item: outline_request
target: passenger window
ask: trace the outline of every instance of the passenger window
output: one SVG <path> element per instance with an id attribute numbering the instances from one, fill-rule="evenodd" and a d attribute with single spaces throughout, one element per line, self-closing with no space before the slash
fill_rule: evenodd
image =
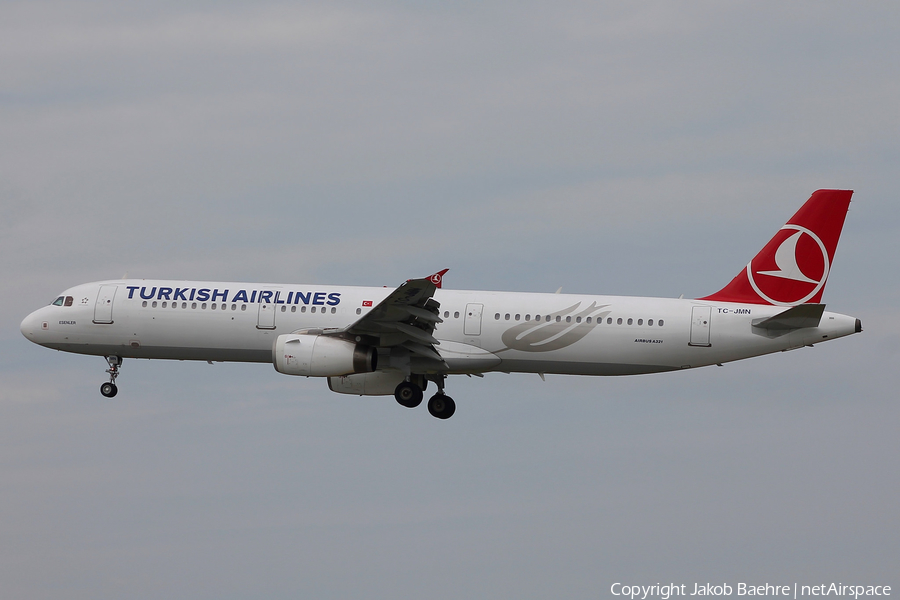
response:
<path id="1" fill-rule="evenodd" d="M 444 318 L 449 318 L 450 313 L 448 312 L 450 311 L 445 311 L 444 314 Z"/>
<path id="2" fill-rule="evenodd" d="M 516 322 L 520 320 L 520 314 L 516 314 L 514 318 Z"/>
<path id="3" fill-rule="evenodd" d="M 201 305 L 201 309 L 204 310 L 207 308 L 207 304 L 206 303 L 202 303 Z"/>
<path id="4" fill-rule="evenodd" d="M 197 308 L 197 304 L 198 303 L 194 302 L 191 305 L 192 310 Z"/>
<path id="5" fill-rule="evenodd" d="M 630 325 L 634 324 L 633 323 L 633 319 L 632 318 L 628 318 L 627 320 L 627 324 Z"/>
<path id="6" fill-rule="evenodd" d="M 64 301 L 64 297 L 60 296 L 55 300 L 51 303 L 51 305 L 56 306 L 62 306 Z"/>
<path id="7" fill-rule="evenodd" d="M 652 326 L 654 322 L 653 319 L 649 319 L 647 323 L 649 325 L 647 326 Z"/>
<path id="8" fill-rule="evenodd" d="M 623 324 L 623 320 L 622 318 L 618 318 L 617 320 L 617 324 L 619 325 Z"/>
<path id="9" fill-rule="evenodd" d="M 231 310 L 234 311 L 235 311 L 237 307 L 236 304 L 232 304 L 231 306 Z"/>
<path id="10" fill-rule="evenodd" d="M 281 312 L 286 312 L 287 307 L 283 305 L 281 307 Z"/>
<path id="11" fill-rule="evenodd" d="M 587 317 L 586 319 L 586 323 L 590 324 L 592 320 L 592 317 Z M 598 324 L 602 322 L 602 318 L 600 319 L 598 319 Z"/>
<path id="12" fill-rule="evenodd" d="M 495 316 L 495 320 L 500 320 L 500 313 L 496 313 Z"/>
<path id="13" fill-rule="evenodd" d="M 525 320 L 526 322 L 530 321 L 530 315 L 528 314 L 525 315 Z"/>
<path id="14" fill-rule="evenodd" d="M 356 314 L 359 315 L 361 314 L 361 308 L 357 308 L 356 310 Z"/>
<path id="15" fill-rule="evenodd" d="M 459 318 L 459 314 L 461 314 L 457 311 L 455 312 L 454 313 L 454 318 Z"/>
<path id="16" fill-rule="evenodd" d="M 556 318 L 556 322 L 561 322 L 561 316 L 557 316 Z M 549 321 L 549 317 L 548 315 L 548 319 Z"/>
<path id="17" fill-rule="evenodd" d="M 541 316 L 539 315 L 535 315 L 535 321 L 539 321 L 541 320 Z"/>
<path id="18" fill-rule="evenodd" d="M 304 305 L 305 306 L 301 306 L 301 313 L 305 313 L 307 311 L 307 307 Z"/>
<path id="19" fill-rule="evenodd" d="M 336 307 L 332 307 L 331 309 L 331 313 L 334 314 L 336 314 Z"/>
<path id="20" fill-rule="evenodd" d="M 68 296 L 65 298 L 64 305 L 66 307 L 72 306 L 73 302 L 73 297 L 69 296 Z"/>
<path id="21" fill-rule="evenodd" d="M 143 301 L 142 303 L 142 307 L 146 308 L 148 303 L 146 302 L 148 301 Z"/>
<path id="22" fill-rule="evenodd" d="M 580 323 L 582 322 L 582 318 L 580 317 L 576 317 L 576 323 Z"/>
<path id="23" fill-rule="evenodd" d="M 507 321 L 510 320 L 510 314 L 508 313 L 506 313 L 503 319 Z"/>
<path id="24" fill-rule="evenodd" d="M 310 312 L 312 313 L 316 313 L 316 306 L 312 306 L 314 307 L 311 307 Z"/>
<path id="25" fill-rule="evenodd" d="M 640 325 L 638 326 L 643 325 L 643 319 L 638 319 L 637 324 Z"/>
<path id="26" fill-rule="evenodd" d="M 161 305 L 162 308 L 167 308 L 167 302 L 165 301 L 163 301 Z"/>
<path id="27" fill-rule="evenodd" d="M 151 308 L 156 308 L 157 306 L 157 301 L 153 301 L 151 306 L 153 307 Z"/>
<path id="28" fill-rule="evenodd" d="M 242 312 L 243 311 L 246 311 L 247 305 L 245 304 L 244 303 L 241 307 Z"/>
<path id="29" fill-rule="evenodd" d="M 571 323 L 572 319 L 571 316 L 567 316 L 566 318 L 566 322 L 569 323 Z"/>
<path id="30" fill-rule="evenodd" d="M 607 318 L 607 324 L 612 324 L 612 320 L 613 321 L 611 317 L 609 318 Z"/>
<path id="31" fill-rule="evenodd" d="M 664 322 L 661 318 L 658 322 L 658 326 L 662 327 L 664 324 Z"/>

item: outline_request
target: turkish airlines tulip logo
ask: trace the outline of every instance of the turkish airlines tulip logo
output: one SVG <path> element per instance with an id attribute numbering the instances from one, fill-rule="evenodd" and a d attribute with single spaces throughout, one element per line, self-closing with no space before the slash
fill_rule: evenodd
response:
<path id="1" fill-rule="evenodd" d="M 440 273 L 436 273 L 430 277 L 430 281 L 437 286 L 439 286 L 442 282 L 442 274 Z"/>
<path id="2" fill-rule="evenodd" d="M 567 347 L 579 341 L 594 329 L 611 311 L 606 309 L 609 305 L 599 305 L 595 302 L 583 309 L 580 302 L 560 311 L 552 312 L 541 317 L 536 316 L 534 321 L 528 321 L 508 329 L 502 333 L 501 338 L 506 347 L 493 352 L 497 353 L 509 350 L 516 350 L 528 352 L 547 352 Z"/>
<path id="3" fill-rule="evenodd" d="M 808 228 L 788 223 L 769 243 L 770 248 L 773 244 L 779 244 L 774 252 L 763 252 L 747 266 L 747 274 L 751 285 L 759 296 L 773 305 L 790 306 L 807 302 L 823 289 L 829 273 L 830 265 L 827 249 L 819 237 Z"/>

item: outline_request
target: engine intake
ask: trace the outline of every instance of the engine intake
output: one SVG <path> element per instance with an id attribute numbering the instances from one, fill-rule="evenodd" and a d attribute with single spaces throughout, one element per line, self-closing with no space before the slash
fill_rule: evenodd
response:
<path id="1" fill-rule="evenodd" d="M 326 336 L 305 334 L 289 334 L 278 336 L 273 349 L 273 362 L 276 370 L 281 373 L 290 375 L 320 377 L 334 377 L 356 373 L 363 373 L 375 371 L 377 364 L 377 353 L 374 348 L 357 344 L 338 338 Z"/>

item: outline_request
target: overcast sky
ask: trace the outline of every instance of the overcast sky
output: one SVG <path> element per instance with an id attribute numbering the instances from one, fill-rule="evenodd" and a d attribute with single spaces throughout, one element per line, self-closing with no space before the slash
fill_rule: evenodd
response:
<path id="1" fill-rule="evenodd" d="M 855 583 L 900 585 L 900 406 L 900 208 L 897 201 L 900 125 L 900 10 L 894 3 L 672 2 L 252 3 L 234 2 L 2 2 L 0 9 L 0 591 L 9 598 L 599 598 L 616 582 Z M 115 400 L 98 395 L 106 366 L 101 358 L 62 354 L 28 343 L 18 331 L 21 319 L 71 285 L 122 276 L 390 286 L 449 267 L 444 287 L 698 297 L 725 285 L 816 188 L 856 190 L 824 298 L 830 310 L 862 318 L 865 333 L 819 346 L 691 372 L 621 378 L 508 375 L 449 379 L 458 413 L 446 423 L 387 399 L 332 395 L 324 381 L 282 376 L 266 365 L 125 361 Z"/>

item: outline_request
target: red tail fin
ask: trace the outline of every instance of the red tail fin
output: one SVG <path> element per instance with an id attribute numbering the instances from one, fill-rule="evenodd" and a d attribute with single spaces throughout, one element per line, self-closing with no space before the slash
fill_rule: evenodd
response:
<path id="1" fill-rule="evenodd" d="M 738 275 L 724 289 L 700 300 L 790 306 L 807 303 L 820 303 L 853 191 L 848 190 L 817 190 L 809 199 Z"/>

